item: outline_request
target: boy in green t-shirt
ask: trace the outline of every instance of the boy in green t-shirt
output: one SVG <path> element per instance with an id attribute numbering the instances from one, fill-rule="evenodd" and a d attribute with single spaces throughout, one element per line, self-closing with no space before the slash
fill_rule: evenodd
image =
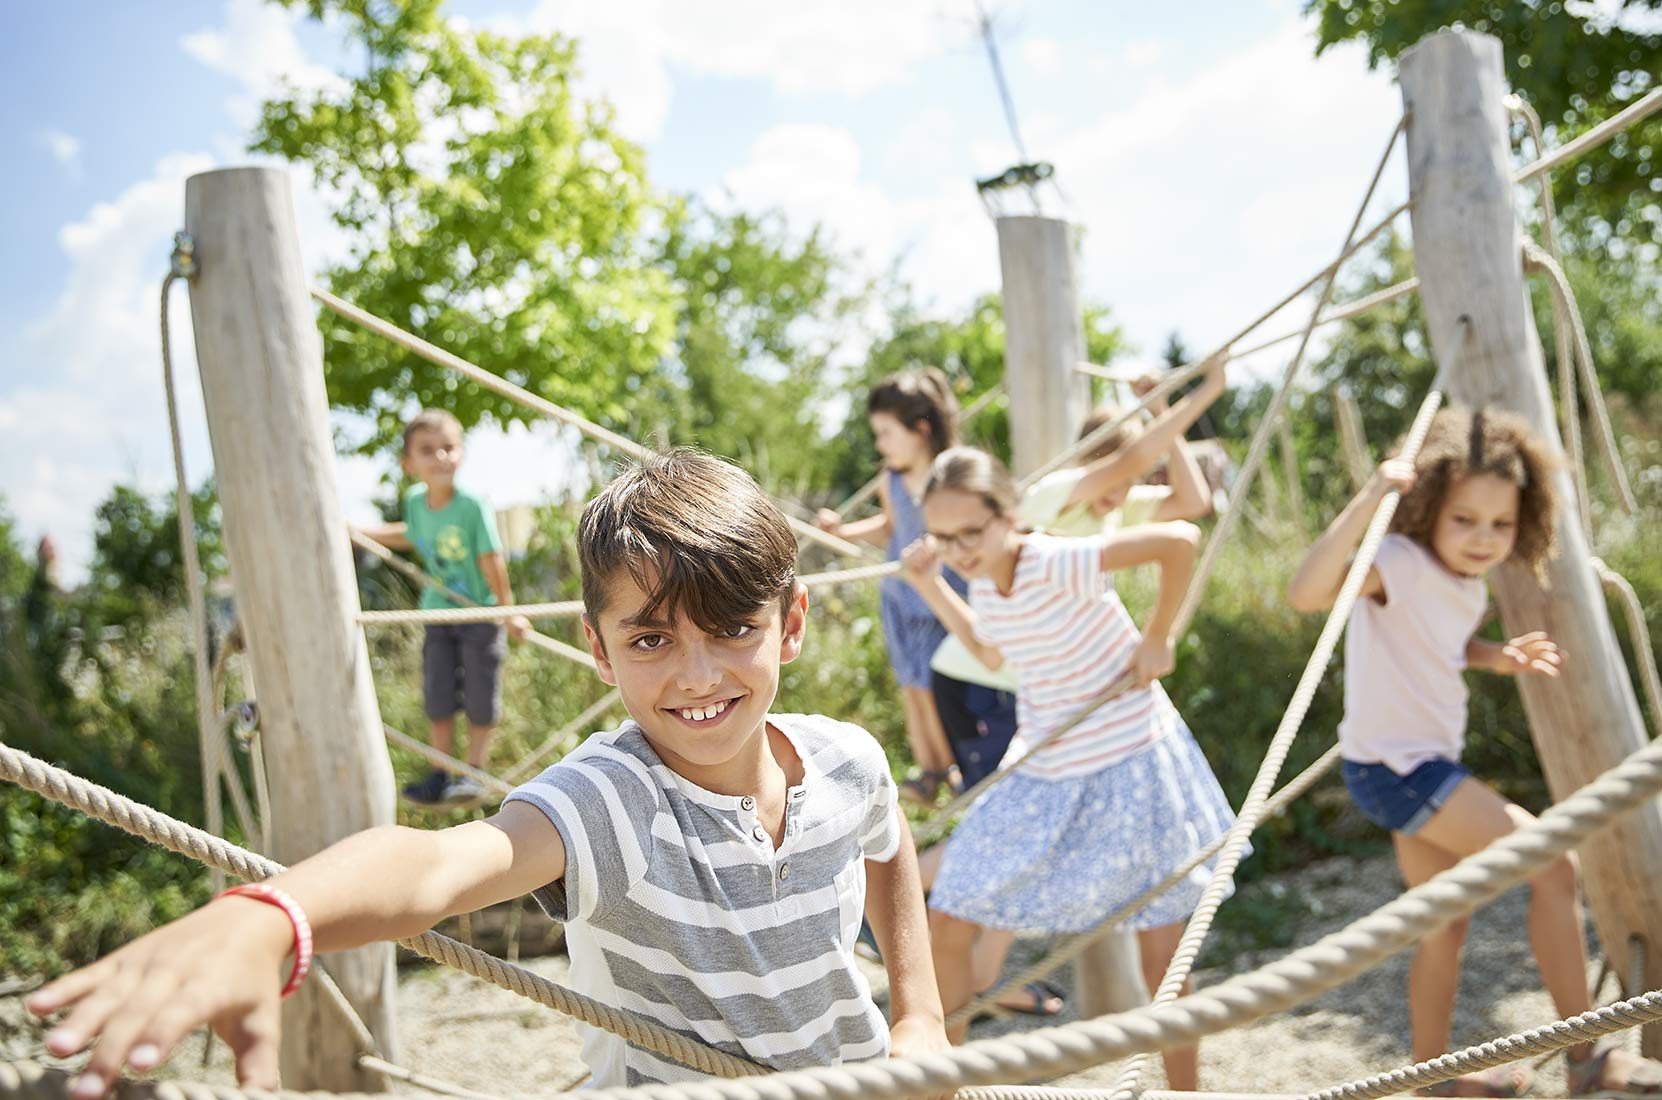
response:
<path id="1" fill-rule="evenodd" d="M 462 428 L 454 416 L 442 410 L 423 410 L 405 427 L 401 465 L 407 475 L 418 481 L 403 497 L 403 521 L 368 530 L 368 535 L 392 547 L 419 552 L 428 572 L 445 588 L 481 606 L 511 605 L 514 601 L 498 536 L 489 510 L 480 498 L 456 487 L 455 476 L 463 456 Z M 518 615 L 504 623 L 427 624 L 423 650 L 423 694 L 432 747 L 454 756 L 456 710 L 465 710 L 469 726 L 468 762 L 477 769 L 485 766 L 490 738 L 500 711 L 500 665 L 506 649 L 505 634 L 523 638 L 530 622 Z M 405 798 L 424 804 L 467 802 L 484 797 L 485 791 L 471 778 L 433 769 L 426 778 L 403 789 Z M 420 606 L 426 610 L 463 606 L 430 586 L 421 593 Z"/>

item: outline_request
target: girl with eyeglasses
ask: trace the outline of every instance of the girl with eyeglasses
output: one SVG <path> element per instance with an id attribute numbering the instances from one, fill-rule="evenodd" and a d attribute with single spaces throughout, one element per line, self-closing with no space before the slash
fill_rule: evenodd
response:
<path id="1" fill-rule="evenodd" d="M 949 1015 L 971 998 L 973 982 L 962 962 L 986 930 L 1074 933 L 1093 928 L 1227 830 L 1234 817 L 1203 755 L 1157 680 L 1174 667 L 1171 631 L 1194 564 L 1198 530 L 1185 521 L 1148 523 L 1114 534 L 1062 539 L 1023 529 L 1013 479 L 995 459 L 972 448 L 951 448 L 935 458 L 922 497 L 927 536 L 904 551 L 905 576 L 946 627 L 989 668 L 1012 667 L 1018 676 L 1019 751 L 1066 723 L 1112 685 L 1128 680 L 1129 688 L 1033 755 L 968 811 L 949 841 L 929 902 L 932 944 L 944 1009 Z M 1130 918 L 1140 937 L 1145 982 L 1157 988 L 1210 872 L 1204 867 Z M 1140 633 L 1111 585 L 1112 572 L 1148 562 L 1160 567 L 1154 610 Z M 1194 1090 L 1199 1082 L 1195 1047 L 1166 1053 L 1167 1079 L 1175 1090 Z M 941 573 L 943 562 L 969 581 L 967 601 L 949 586 Z"/>

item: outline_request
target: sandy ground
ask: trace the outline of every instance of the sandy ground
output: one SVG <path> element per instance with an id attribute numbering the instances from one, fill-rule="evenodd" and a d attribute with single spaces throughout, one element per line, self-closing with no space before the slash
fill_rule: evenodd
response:
<path id="1" fill-rule="evenodd" d="M 412 1069 L 498 1096 L 548 1096 L 583 1079 L 576 1027 L 567 1018 L 449 969 L 411 966 L 400 973 L 401 1062 Z M 1207 1040 L 1202 1047 L 1202 1088 L 1213 1090 L 1284 1092 L 1319 1088 L 1394 1067 L 1408 1060 L 1405 990 L 1405 955 L 1297 1010 Z M 1455 1045 L 1470 1044 L 1551 1021 L 1557 1016 L 1538 984 L 1525 933 L 1526 892 L 1516 890 L 1477 913 L 1468 945 L 1455 1023 Z M 1389 856 L 1365 860 L 1333 859 L 1296 873 L 1254 884 L 1249 890 L 1275 892 L 1277 918 L 1291 924 L 1294 945 L 1307 943 L 1391 899 L 1400 889 Z M 0 1058 L 39 1058 L 39 1030 L 25 1019 L 17 996 L 0 997 Z M 223 1048 L 216 1044 L 205 1068 L 198 1037 L 171 1061 L 163 1075 L 231 1083 Z M 1201 988 L 1277 957 L 1283 950 L 1245 949 L 1195 976 Z M 1047 1025 L 1048 1021 L 1019 1017 L 977 1024 L 972 1035 L 978 1038 Z M 1564 1096 L 1561 1058 L 1542 1070 L 1533 1093 L 1540 1096 Z M 1056 1084 L 1107 1088 L 1117 1072 L 1112 1064 L 1059 1080 Z M 562 982 L 568 968 L 563 955 L 527 961 L 535 971 Z M 1043 949 L 1042 941 L 1018 944 L 1012 968 Z M 883 989 L 882 969 L 872 967 L 873 989 Z M 1063 970 L 1059 984 L 1071 985 L 1072 974 Z M 1614 999 L 1613 981 L 1604 999 Z M 421 1094 L 406 1084 L 399 1091 Z"/>

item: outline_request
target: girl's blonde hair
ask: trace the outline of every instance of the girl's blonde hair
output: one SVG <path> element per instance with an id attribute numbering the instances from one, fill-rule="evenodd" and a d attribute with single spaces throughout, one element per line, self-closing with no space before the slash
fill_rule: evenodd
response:
<path id="1" fill-rule="evenodd" d="M 868 416 L 879 412 L 891 415 L 909 430 L 918 431 L 920 422 L 929 436 L 932 452 L 937 455 L 956 444 L 959 407 L 945 373 L 933 366 L 890 375 L 874 386 L 869 395 L 867 405 Z"/>
<path id="2" fill-rule="evenodd" d="M 924 500 L 934 493 L 944 490 L 954 490 L 979 497 L 996 515 L 1013 518 L 1018 513 L 1020 496 L 1012 475 L 996 458 L 979 449 L 960 446 L 942 451 L 933 461 L 923 493 Z"/>
<path id="3" fill-rule="evenodd" d="M 1392 522 L 1391 531 L 1405 534 L 1431 550 L 1437 520 L 1450 489 L 1467 477 L 1484 473 L 1511 482 L 1519 487 L 1518 527 L 1512 556 L 1541 580 L 1546 563 L 1556 552 L 1557 495 L 1552 480 L 1558 462 L 1547 444 L 1520 415 L 1483 409 L 1448 408 L 1438 413 L 1415 461 L 1416 482 L 1403 496 Z"/>

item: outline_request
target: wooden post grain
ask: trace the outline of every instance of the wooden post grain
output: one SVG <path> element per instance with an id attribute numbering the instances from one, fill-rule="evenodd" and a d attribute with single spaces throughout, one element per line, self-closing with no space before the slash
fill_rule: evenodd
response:
<path id="1" fill-rule="evenodd" d="M 191 177 L 186 186 L 186 228 L 194 239 L 200 271 L 192 283 L 192 315 L 231 571 L 250 661 L 259 685 L 263 749 L 271 790 L 271 856 L 285 864 L 297 861 L 350 834 L 394 820 L 394 779 L 382 737 L 364 638 L 356 622 L 359 606 L 346 525 L 338 500 L 319 334 L 303 267 L 286 171 L 265 167 L 216 170 Z M 357 1068 L 355 1043 L 312 982 L 284 1005 L 281 1071 L 285 1089 L 371 1092 L 385 1087 L 381 1076 Z M 393 948 L 383 943 L 322 960 L 372 1031 L 384 1057 L 395 1058 Z"/>
<path id="2" fill-rule="evenodd" d="M 1538 336 L 1523 281 L 1520 228 L 1516 217 L 1501 46 L 1494 37 L 1457 30 L 1428 36 L 1401 57 L 1399 78 L 1412 119 L 1407 132 L 1416 261 L 1426 322 L 1440 361 L 1450 361 L 1460 340 L 1459 317 L 1470 316 L 1472 334 L 1447 387 L 1452 399 L 1468 406 L 1503 408 L 1520 413 L 1562 453 Z M 1573 517 L 1574 491 L 1568 470 L 1561 467 L 1554 478 L 1562 508 L 1558 534 L 1563 553 L 1551 563 L 1544 588 L 1522 569 L 1503 565 L 1492 581 L 1507 632 L 1546 629 L 1570 656 L 1561 678 L 1521 677 L 1519 686 L 1551 793 L 1559 800 L 1643 745 L 1648 740 L 1584 535 Z M 1662 986 L 1662 809 L 1653 801 L 1581 848 L 1584 886 L 1603 949 L 1618 973 L 1627 973 L 1633 935 L 1648 946 L 1643 988 Z M 1648 1054 L 1662 1054 L 1662 1035 L 1652 1026 L 1643 1041 Z"/>
<path id="3" fill-rule="evenodd" d="M 1020 478 L 1073 443 L 1089 409 L 1089 379 L 1074 368 L 1085 356 L 1082 315 L 1075 272 L 1073 227 L 1065 221 L 1044 217 L 1022 216 L 996 218 L 1002 278 L 1002 297 L 1005 326 L 1005 387 L 1008 394 L 1013 473 Z M 1081 1016 L 1088 1017 L 1136 1007 L 1147 1001 L 1136 936 L 1124 930 L 1103 936 L 1075 961 L 1074 1003 Z"/>

